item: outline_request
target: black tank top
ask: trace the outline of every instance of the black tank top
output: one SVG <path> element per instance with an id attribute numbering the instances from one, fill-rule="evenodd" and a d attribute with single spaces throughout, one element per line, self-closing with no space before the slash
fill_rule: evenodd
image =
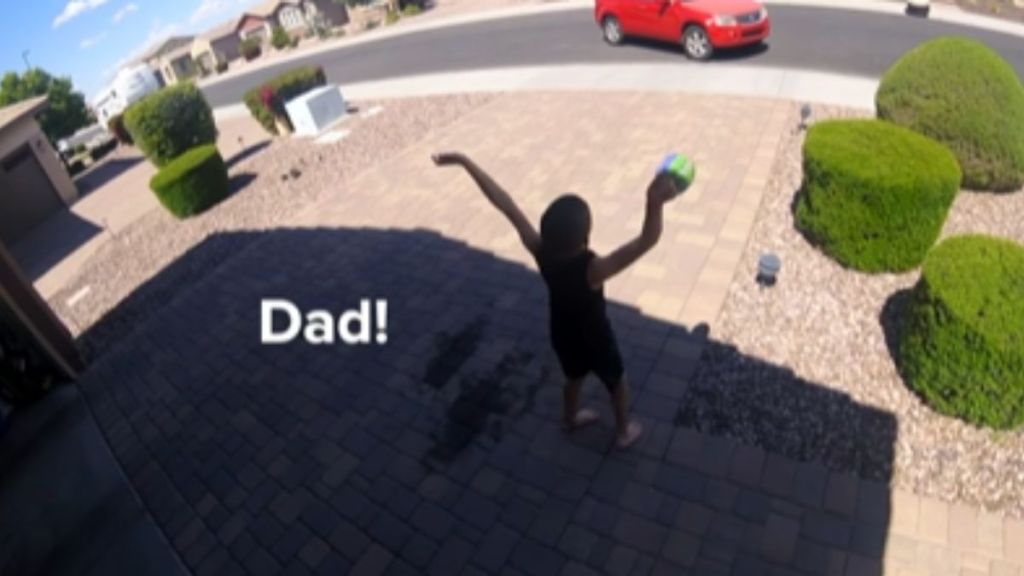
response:
<path id="1" fill-rule="evenodd" d="M 551 331 L 554 347 L 577 346 L 603 346 L 612 335 L 610 323 L 607 317 L 603 288 L 596 290 L 592 289 L 587 278 L 589 265 L 596 255 L 593 251 L 587 250 L 571 257 L 557 259 L 546 256 L 542 253 L 537 259 L 541 274 L 548 288 Z"/>

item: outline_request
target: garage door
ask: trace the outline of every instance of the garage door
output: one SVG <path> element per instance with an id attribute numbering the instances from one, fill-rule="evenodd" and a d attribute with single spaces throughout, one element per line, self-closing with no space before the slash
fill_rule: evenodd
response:
<path id="1" fill-rule="evenodd" d="M 54 213 L 64 208 L 64 204 L 41 166 L 29 147 L 25 146 L 0 162 L 0 239 L 10 247 Z"/>

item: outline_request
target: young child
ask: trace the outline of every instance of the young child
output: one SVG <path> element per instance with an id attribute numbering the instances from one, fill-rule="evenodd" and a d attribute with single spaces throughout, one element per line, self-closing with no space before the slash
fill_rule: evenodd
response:
<path id="1" fill-rule="evenodd" d="M 552 344 L 567 380 L 564 390 L 564 426 L 569 431 L 595 421 L 598 415 L 592 410 L 579 408 L 580 387 L 586 375 L 592 372 L 601 379 L 611 394 L 617 427 L 617 445 L 623 449 L 636 441 L 642 433 L 642 426 L 628 417 L 629 389 L 616 339 L 607 315 L 603 286 L 606 281 L 625 269 L 656 245 L 661 235 L 663 222 L 663 205 L 677 194 L 672 178 L 664 174 L 655 177 L 647 192 L 645 221 L 640 235 L 607 255 L 596 255 L 589 247 L 591 216 L 587 203 L 576 195 L 565 195 L 555 200 L 542 215 L 539 234 L 505 190 L 471 160 L 461 153 L 443 153 L 432 156 L 436 166 L 463 166 L 488 199 L 515 227 L 523 244 L 534 257 L 548 288 L 550 300 L 550 329 Z"/>

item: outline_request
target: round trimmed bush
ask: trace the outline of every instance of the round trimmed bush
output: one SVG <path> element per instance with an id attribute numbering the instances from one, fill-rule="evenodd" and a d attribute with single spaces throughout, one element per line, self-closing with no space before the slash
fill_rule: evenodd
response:
<path id="1" fill-rule="evenodd" d="M 909 386 L 916 391 L 937 411 L 980 425 L 1009 430 L 1024 423 L 1024 272 L 1024 247 L 1008 240 L 984 236 L 962 236 L 945 240 L 929 254 L 908 309 L 900 345 L 900 368 Z"/>
<path id="2" fill-rule="evenodd" d="M 837 120 L 818 123 L 810 128 L 804 146 L 804 184 L 796 205 L 796 224 L 809 240 L 844 266 L 866 272 L 893 272 L 909 270 L 919 266 L 939 236 L 951 205 L 957 193 L 961 175 L 955 157 L 941 144 L 901 127 L 879 120 Z"/>
<path id="3" fill-rule="evenodd" d="M 150 186 L 163 206 L 176 217 L 184 218 L 203 212 L 227 197 L 229 191 L 227 167 L 215 145 L 203 145 L 190 150 L 162 168 L 151 180 Z"/>
<path id="4" fill-rule="evenodd" d="M 207 144 L 215 144 L 218 134 L 211 108 L 200 91 L 189 82 L 165 88 L 147 96 L 134 104 L 125 112 L 124 121 L 132 138 L 144 154 L 158 167 L 162 167 L 192 148 Z"/>
<path id="5" fill-rule="evenodd" d="M 902 57 L 884 75 L 876 95 L 876 105 L 879 117 L 902 125 L 929 136 L 947 145 L 957 157 L 963 173 L 963 186 L 977 190 L 1010 191 L 1019 189 L 1024 181 L 1024 89 L 1014 69 L 995 52 L 979 42 L 961 38 L 940 38 L 920 45 Z"/>

